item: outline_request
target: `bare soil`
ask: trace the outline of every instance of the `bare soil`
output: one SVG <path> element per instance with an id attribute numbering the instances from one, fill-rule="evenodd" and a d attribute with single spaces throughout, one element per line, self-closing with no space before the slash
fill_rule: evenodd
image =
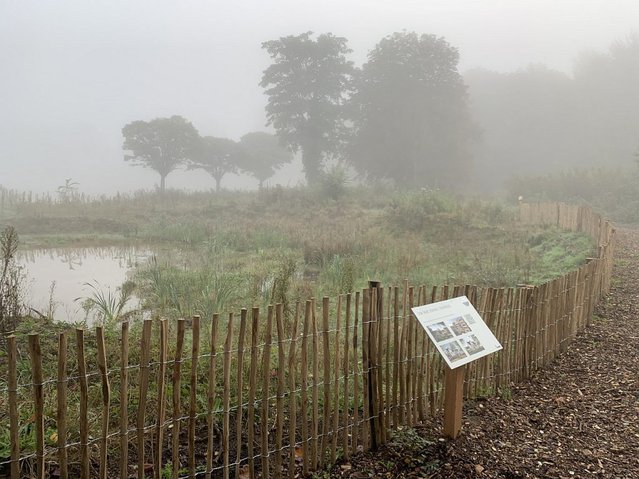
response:
<path id="1" fill-rule="evenodd" d="M 320 477 L 361 479 L 374 477 L 419 478 L 639 478 L 639 229 L 622 228 L 618 230 L 612 291 L 600 304 L 591 325 L 552 365 L 525 382 L 511 386 L 511 395 L 466 403 L 464 411 L 462 435 L 455 442 L 441 438 L 441 418 L 435 418 L 411 432 L 412 438 L 401 432 L 393 441 L 374 453 L 358 454 Z"/>

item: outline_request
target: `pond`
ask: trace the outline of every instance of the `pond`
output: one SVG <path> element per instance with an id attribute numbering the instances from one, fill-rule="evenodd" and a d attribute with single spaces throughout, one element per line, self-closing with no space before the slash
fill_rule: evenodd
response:
<path id="1" fill-rule="evenodd" d="M 23 251 L 17 257 L 18 264 L 24 267 L 26 278 L 26 287 L 25 302 L 35 316 L 39 313 L 60 320 L 73 322 L 82 321 L 87 317 L 82 305 L 83 300 L 98 292 L 119 297 L 118 289 L 127 279 L 127 274 L 137 266 L 146 263 L 153 253 L 147 248 L 125 247 L 93 247 L 91 248 L 60 248 Z M 133 298 L 128 304 L 128 309 L 136 308 L 139 302 L 138 298 Z"/>

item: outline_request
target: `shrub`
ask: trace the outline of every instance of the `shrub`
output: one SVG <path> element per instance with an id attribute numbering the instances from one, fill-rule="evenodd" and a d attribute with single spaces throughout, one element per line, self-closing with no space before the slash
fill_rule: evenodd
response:
<path id="1" fill-rule="evenodd" d="M 0 340 L 3 340 L 7 333 L 16 329 L 17 324 L 23 313 L 22 290 L 23 275 L 22 268 L 17 265 L 15 261 L 15 255 L 17 251 L 19 243 L 19 238 L 14 226 L 6 226 L 0 235 L 0 261 L 2 262 L 0 266 Z"/>
<path id="2" fill-rule="evenodd" d="M 334 200 L 337 200 L 344 196 L 347 190 L 347 185 L 349 180 L 346 168 L 342 165 L 336 164 L 323 174 L 321 180 L 321 192 L 326 196 Z"/>

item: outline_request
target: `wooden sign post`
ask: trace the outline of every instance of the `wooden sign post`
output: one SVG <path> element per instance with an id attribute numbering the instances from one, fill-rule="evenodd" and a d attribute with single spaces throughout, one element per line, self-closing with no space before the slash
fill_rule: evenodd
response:
<path id="1" fill-rule="evenodd" d="M 412 308 L 413 313 L 445 361 L 444 431 L 444 435 L 452 439 L 457 438 L 461 430 L 461 424 L 463 400 L 463 384 L 465 373 L 465 365 L 503 348 L 465 295 L 448 300 Z"/>
<path id="2" fill-rule="evenodd" d="M 444 413 L 443 430 L 445 436 L 452 439 L 456 439 L 460 433 L 462 420 L 463 396 L 463 382 L 465 374 L 465 366 L 463 366 L 453 369 L 445 365 Z"/>

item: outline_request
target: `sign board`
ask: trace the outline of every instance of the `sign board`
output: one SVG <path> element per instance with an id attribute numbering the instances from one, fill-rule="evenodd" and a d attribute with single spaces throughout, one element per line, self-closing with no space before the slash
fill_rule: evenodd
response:
<path id="1" fill-rule="evenodd" d="M 490 330 L 466 296 L 456 298 L 412 308 L 414 314 L 451 369 L 464 365 L 482 357 L 502 349 L 502 346 Z"/>

